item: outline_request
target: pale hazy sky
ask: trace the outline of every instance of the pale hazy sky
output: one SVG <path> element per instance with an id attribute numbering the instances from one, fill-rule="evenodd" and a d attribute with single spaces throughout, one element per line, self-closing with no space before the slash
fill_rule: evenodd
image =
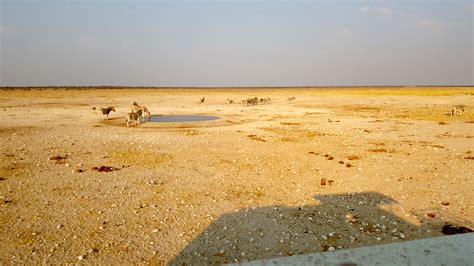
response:
<path id="1" fill-rule="evenodd" d="M 0 0 L 0 86 L 94 85 L 155 86 L 274 86 L 345 85 L 473 85 L 474 1 L 449 0 L 375 1 L 268 1 L 218 1 L 178 0 L 174 1 L 120 0 Z"/>

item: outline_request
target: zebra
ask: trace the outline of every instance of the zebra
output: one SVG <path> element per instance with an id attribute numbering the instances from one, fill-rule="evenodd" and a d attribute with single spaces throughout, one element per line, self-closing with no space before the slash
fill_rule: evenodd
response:
<path id="1" fill-rule="evenodd" d="M 465 105 L 456 105 L 458 106 L 453 106 L 450 112 L 450 115 L 453 116 L 461 116 L 462 114 L 465 110 Z"/>
<path id="2" fill-rule="evenodd" d="M 148 118 L 148 122 L 149 121 L 151 120 L 151 116 L 150 112 L 147 107 L 138 105 L 137 102 L 132 102 L 134 103 L 130 106 L 131 112 L 132 113 L 138 113 L 136 112 L 141 111 L 141 117 L 145 118 L 145 113 Z"/>
<path id="3" fill-rule="evenodd" d="M 128 128 L 129 127 L 132 120 L 136 121 L 137 125 L 141 124 L 140 123 L 140 118 L 142 115 L 142 109 L 140 109 L 136 112 L 133 112 L 127 113 L 126 123 Z"/>
<path id="4" fill-rule="evenodd" d="M 107 116 L 107 120 L 109 120 L 109 115 L 111 111 L 112 111 L 116 112 L 115 108 L 112 106 L 111 106 L 104 108 L 105 107 L 100 107 L 100 112 L 102 115 L 106 115 Z M 92 108 L 94 110 L 97 108 L 94 108 L 96 107 Z"/>

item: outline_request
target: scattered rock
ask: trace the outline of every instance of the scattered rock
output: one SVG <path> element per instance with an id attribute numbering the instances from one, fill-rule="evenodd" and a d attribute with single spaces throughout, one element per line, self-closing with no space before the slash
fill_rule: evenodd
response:
<path id="1" fill-rule="evenodd" d="M 3 200 L 2 198 L 2 203 L 5 204 L 7 204 L 13 202 L 13 200 L 4 198 Z"/>
<path id="2" fill-rule="evenodd" d="M 442 233 L 446 235 L 451 235 L 467 233 L 473 232 L 473 230 L 469 228 L 462 226 L 459 227 L 451 224 L 445 224 L 442 229 Z"/>
<path id="3" fill-rule="evenodd" d="M 334 157 L 330 156 L 326 159 L 330 160 L 334 160 Z"/>
<path id="4" fill-rule="evenodd" d="M 0 177 L 0 181 L 3 181 L 8 179 L 4 177 Z"/>
<path id="5" fill-rule="evenodd" d="M 99 251 L 100 250 L 96 248 L 92 248 L 90 249 L 89 249 L 88 253 L 92 254 L 93 253 L 98 253 Z"/>
<path id="6" fill-rule="evenodd" d="M 344 164 L 344 161 L 340 161 L 337 163 L 341 164 Z"/>
<path id="7" fill-rule="evenodd" d="M 348 158 L 346 159 L 351 160 L 358 160 L 361 158 L 355 155 L 350 155 L 346 157 Z"/>
<path id="8" fill-rule="evenodd" d="M 119 168 L 118 168 L 110 166 L 101 166 L 99 167 L 93 167 L 92 170 L 95 170 L 99 172 L 109 172 L 121 169 Z"/>
<path id="9" fill-rule="evenodd" d="M 435 214 L 431 213 L 427 213 L 426 216 L 430 218 L 434 218 L 437 216 Z"/>
<path id="10" fill-rule="evenodd" d="M 353 165 L 349 163 L 348 162 L 345 166 L 348 168 L 353 167 Z"/>
<path id="11" fill-rule="evenodd" d="M 68 159 L 68 155 L 63 156 L 59 155 L 51 157 L 48 159 L 51 161 L 56 161 L 57 164 L 60 164 L 65 163 L 64 160 Z"/>
<path id="12" fill-rule="evenodd" d="M 251 138 L 253 140 L 264 142 L 265 142 L 267 141 L 262 138 L 256 135 L 248 135 L 247 137 Z"/>
<path id="13" fill-rule="evenodd" d="M 327 184 L 326 178 L 322 178 L 320 181 L 320 186 L 326 186 Z"/>
<path id="14" fill-rule="evenodd" d="M 441 204 L 445 206 L 449 206 L 450 204 L 450 203 L 446 201 L 442 201 Z"/>
<path id="15" fill-rule="evenodd" d="M 324 187 L 324 186 L 328 185 L 332 185 L 334 182 L 334 180 L 327 180 L 326 178 L 322 178 L 320 181 L 320 186 Z"/>
<path id="16" fill-rule="evenodd" d="M 72 171 L 76 173 L 80 173 L 84 172 L 84 170 L 80 168 L 77 168 Z"/>
<path id="17" fill-rule="evenodd" d="M 388 150 L 383 148 L 373 148 L 368 150 L 369 152 L 378 153 L 388 153 Z"/>

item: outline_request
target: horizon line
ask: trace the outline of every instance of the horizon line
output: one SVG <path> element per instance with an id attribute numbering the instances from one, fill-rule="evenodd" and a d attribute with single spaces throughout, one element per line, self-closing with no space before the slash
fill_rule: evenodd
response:
<path id="1" fill-rule="evenodd" d="M 445 88 L 460 87 L 464 88 L 473 87 L 474 89 L 474 85 L 361 85 L 353 86 L 347 85 L 337 86 L 321 86 L 317 85 L 313 86 L 145 86 L 135 85 L 131 86 L 121 85 L 68 85 L 64 86 L 60 85 L 49 85 L 45 86 L 0 86 L 0 89 L 41 89 L 45 88 L 64 89 L 90 88 L 111 89 L 124 89 L 128 88 L 147 89 L 240 89 L 271 89 L 300 88 L 304 89 L 311 88 L 431 88 L 438 87 Z"/>

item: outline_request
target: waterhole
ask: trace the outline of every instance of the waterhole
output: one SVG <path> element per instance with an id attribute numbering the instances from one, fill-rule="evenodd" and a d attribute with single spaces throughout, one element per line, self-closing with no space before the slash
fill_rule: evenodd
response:
<path id="1" fill-rule="evenodd" d="M 208 121 L 217 120 L 221 118 L 217 116 L 201 115 L 152 115 L 149 122 L 159 122 L 157 123 L 164 122 L 191 122 Z M 148 122 L 147 121 L 146 117 L 144 122 Z"/>

